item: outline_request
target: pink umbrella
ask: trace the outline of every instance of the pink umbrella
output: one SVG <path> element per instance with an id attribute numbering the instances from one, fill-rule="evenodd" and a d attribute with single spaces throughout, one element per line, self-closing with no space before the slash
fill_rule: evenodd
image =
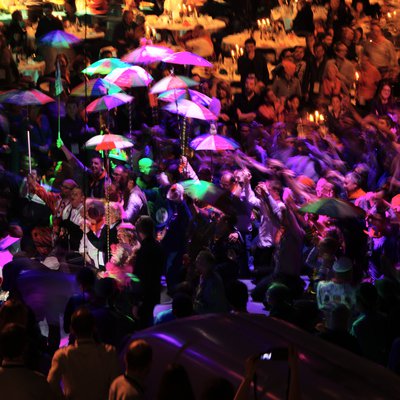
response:
<path id="1" fill-rule="evenodd" d="M 141 64 L 145 65 L 161 61 L 169 55 L 174 53 L 172 49 L 162 46 L 149 45 L 143 46 L 138 48 L 122 57 L 122 61 L 133 64 Z"/>
<path id="2" fill-rule="evenodd" d="M 164 78 L 159 81 L 151 88 L 150 93 L 155 94 L 161 93 L 169 90 L 176 89 L 180 89 L 187 88 L 193 86 L 197 86 L 199 83 L 187 77 L 178 75 L 171 75 Z"/>
<path id="3" fill-rule="evenodd" d="M 207 107 L 211 104 L 212 100 L 211 98 L 204 94 L 195 90 L 190 89 L 186 90 L 182 89 L 176 90 L 170 90 L 163 93 L 158 96 L 158 99 L 167 102 L 171 102 L 176 101 L 181 99 L 185 99 L 189 98 L 192 101 L 203 106 Z"/>
<path id="4" fill-rule="evenodd" d="M 235 141 L 229 138 L 220 135 L 214 134 L 206 134 L 197 137 L 191 141 L 190 146 L 193 149 L 197 151 L 204 150 L 218 151 L 227 150 L 237 150 L 240 146 Z"/>
<path id="5" fill-rule="evenodd" d="M 175 103 L 171 103 L 164 107 L 163 109 L 175 114 L 183 116 L 186 118 L 192 118 L 210 121 L 214 121 L 219 118 L 209 110 L 203 106 L 199 104 L 197 104 L 192 101 L 184 99 L 180 99 Z"/>
<path id="6" fill-rule="evenodd" d="M 0 97 L 0 102 L 19 105 L 22 106 L 39 105 L 43 105 L 54 101 L 54 99 L 39 91 L 35 89 L 27 90 L 19 90 L 13 89 L 15 90 L 10 90 L 1 94 Z"/>
<path id="7" fill-rule="evenodd" d="M 97 99 L 92 102 L 87 106 L 86 111 L 89 113 L 105 111 L 108 111 L 119 106 L 126 104 L 133 101 L 133 97 L 122 93 L 113 93 L 115 94 L 106 95 Z"/>
<path id="8" fill-rule="evenodd" d="M 141 87 L 147 87 L 153 80 L 152 76 L 149 73 L 139 66 L 131 66 L 127 68 L 117 68 L 107 75 L 104 79 L 109 82 L 117 85 L 122 88 Z"/>
<path id="9" fill-rule="evenodd" d="M 184 65 L 190 65 L 208 67 L 212 67 L 213 65 L 212 63 L 201 57 L 197 55 L 190 52 L 178 52 L 168 56 L 161 60 L 164 61 L 162 62 L 168 63 Z"/>

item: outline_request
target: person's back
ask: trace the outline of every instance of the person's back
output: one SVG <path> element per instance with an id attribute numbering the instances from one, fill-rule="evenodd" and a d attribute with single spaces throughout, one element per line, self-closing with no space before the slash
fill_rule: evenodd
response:
<path id="1" fill-rule="evenodd" d="M 94 326 L 94 317 L 87 309 L 81 308 L 72 315 L 71 328 L 77 339 L 74 344 L 60 349 L 54 354 L 50 371 L 47 378 L 54 391 L 61 395 L 63 393 L 66 398 L 88 400 L 92 399 L 95 400 L 107 398 L 110 385 L 119 372 L 117 354 L 113 346 L 96 343 L 93 338 Z M 59 384 L 62 380 L 62 392 Z"/>
<path id="2" fill-rule="evenodd" d="M 5 326 L 0 335 L 0 350 L 2 359 L 2 363 L 0 369 L 0 397 L 6 399 L 31 400 L 49 400 L 55 398 L 44 376 L 27 368 L 23 362 L 23 354 L 27 344 L 27 339 L 26 330 L 20 325 L 12 323 Z"/>

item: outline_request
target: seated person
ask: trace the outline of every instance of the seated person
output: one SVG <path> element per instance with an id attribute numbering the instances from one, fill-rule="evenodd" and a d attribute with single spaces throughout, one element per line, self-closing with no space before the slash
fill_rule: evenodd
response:
<path id="1" fill-rule="evenodd" d="M 192 38 L 186 41 L 184 45 L 187 50 L 196 54 L 202 57 L 212 57 L 214 54 L 214 46 L 212 40 L 210 36 L 207 32 L 202 25 L 196 25 L 192 32 Z"/>

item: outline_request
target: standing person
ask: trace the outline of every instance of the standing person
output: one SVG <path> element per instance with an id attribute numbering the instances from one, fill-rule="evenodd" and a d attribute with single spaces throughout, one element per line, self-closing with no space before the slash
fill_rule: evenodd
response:
<path id="1" fill-rule="evenodd" d="M 77 157 L 66 147 L 61 139 L 57 139 L 57 147 L 62 150 L 68 161 L 74 168 L 76 179 L 80 182 L 81 187 L 85 187 L 85 173 L 87 176 L 88 182 L 85 193 L 88 197 L 101 198 L 105 198 L 105 184 L 107 177 L 107 172 L 106 172 L 103 159 L 98 155 L 91 158 L 90 168 L 85 167 Z"/>
<path id="2" fill-rule="evenodd" d="M 57 350 L 53 357 L 51 367 L 47 379 L 54 392 L 61 398 L 65 398 L 80 400 L 92 400 L 106 399 L 112 382 L 118 375 L 119 371 L 118 361 L 116 351 L 113 346 L 98 343 L 94 340 L 95 324 L 95 319 L 89 310 L 85 308 L 80 308 L 72 315 L 71 324 L 71 329 L 76 338 L 75 343 L 66 347 Z"/>
<path id="3" fill-rule="evenodd" d="M 113 36 L 113 42 L 116 46 L 118 51 L 118 56 L 122 56 L 130 49 L 137 46 L 138 43 L 135 37 L 135 29 L 137 25 L 134 21 L 134 16 L 132 10 L 124 10 L 122 17 L 122 21 L 117 24 L 114 29 Z"/>
<path id="4" fill-rule="evenodd" d="M 57 18 L 53 15 L 53 4 L 49 2 L 43 4 L 43 17 L 39 21 L 35 35 L 36 39 L 39 39 L 50 32 L 55 30 L 59 30 L 63 31 L 64 30 L 63 26 L 62 21 Z"/>
<path id="5" fill-rule="evenodd" d="M 140 323 L 142 327 L 147 327 L 152 325 L 153 317 L 153 312 L 154 306 L 160 302 L 161 278 L 161 274 L 165 267 L 165 257 L 163 249 L 159 243 L 155 240 L 155 228 L 153 220 L 147 216 L 141 216 L 136 224 L 136 228 L 139 239 L 142 244 L 136 255 L 136 262 L 134 272 L 140 280 L 140 290 L 139 297 L 140 303 L 138 309 L 138 315 L 140 319 Z"/>
<path id="6" fill-rule="evenodd" d="M 144 385 L 145 380 L 149 374 L 153 358 L 153 354 L 152 347 L 144 340 L 140 339 L 138 340 L 134 340 L 129 346 L 125 355 L 125 373 L 117 377 L 111 384 L 108 400 L 144 400 L 148 397 L 145 396 L 146 389 Z"/>
<path id="7" fill-rule="evenodd" d="M 127 185 L 124 195 L 124 205 L 123 205 L 125 213 L 124 217 L 124 221 L 131 222 L 129 223 L 135 224 L 138 218 L 142 215 L 148 214 L 148 209 L 146 196 L 140 188 L 136 183 L 137 177 L 136 173 L 132 172 L 128 172 Z"/>
<path id="8" fill-rule="evenodd" d="M 264 56 L 256 50 L 256 41 L 252 38 L 248 38 L 245 42 L 245 53 L 238 58 L 238 70 L 241 77 L 241 83 L 243 87 L 245 83 L 246 79 L 250 74 L 254 74 L 258 81 L 262 82 L 267 86 L 269 79 L 269 77 L 266 60 Z"/>
<path id="9" fill-rule="evenodd" d="M 3 328 L 0 335 L 0 351 L 2 359 L 0 370 L 0 379 L 1 397 L 5 399 L 11 399 L 48 400 L 55 399 L 55 395 L 52 393 L 51 389 L 44 376 L 27 368 L 24 362 L 24 354 L 27 348 L 28 338 L 26 330 L 23 326 L 14 323 L 10 323 Z"/>

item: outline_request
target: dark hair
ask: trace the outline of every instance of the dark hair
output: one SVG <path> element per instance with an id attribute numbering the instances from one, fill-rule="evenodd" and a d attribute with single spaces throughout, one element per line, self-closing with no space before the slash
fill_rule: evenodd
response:
<path id="1" fill-rule="evenodd" d="M 48 2 L 46 3 L 44 3 L 42 7 L 44 8 L 42 9 L 48 9 L 53 11 L 53 7 L 54 8 L 52 3 Z"/>
<path id="2" fill-rule="evenodd" d="M 180 318 L 184 318 L 193 315 L 193 304 L 192 297 L 189 295 L 185 293 L 176 293 L 173 298 L 172 305 L 172 310 L 175 317 Z"/>
<path id="3" fill-rule="evenodd" d="M 151 217 L 147 216 L 140 216 L 136 223 L 136 229 L 138 233 L 142 233 L 145 237 L 150 237 L 154 236 L 155 225 Z"/>
<path id="4" fill-rule="evenodd" d="M 25 328 L 21 324 L 10 323 L 5 326 L 1 332 L 0 337 L 0 357 L 7 358 L 11 359 L 19 357 L 23 355 L 27 344 L 27 333 Z"/>
<path id="5" fill-rule="evenodd" d="M 181 364 L 172 363 L 168 364 L 161 379 L 158 392 L 157 399 L 160 400 L 194 400 L 195 396 L 193 390 L 190 380 L 186 370 Z"/>
<path id="6" fill-rule="evenodd" d="M 152 348 L 148 342 L 142 339 L 132 341 L 129 346 L 125 355 L 125 361 L 127 369 L 136 370 L 142 370 L 150 367 L 152 361 L 153 353 Z"/>
<path id="7" fill-rule="evenodd" d="M 245 312 L 249 296 L 248 293 L 248 289 L 246 285 L 242 282 L 238 280 L 236 280 L 229 283 L 226 288 L 226 295 L 228 302 L 232 307 L 233 309 L 238 310 L 244 310 Z"/>
<path id="8" fill-rule="evenodd" d="M 82 286 L 84 290 L 86 290 L 93 287 L 96 281 L 96 276 L 93 270 L 89 268 L 85 267 L 79 270 L 76 276 L 76 282 Z"/>
<path id="9" fill-rule="evenodd" d="M 256 45 L 256 42 L 254 38 L 250 37 L 251 38 L 246 39 L 244 45 L 248 44 L 252 44 Z"/>
<path id="10" fill-rule="evenodd" d="M 95 320 L 93 314 L 87 308 L 83 307 L 74 312 L 71 318 L 71 329 L 77 338 L 81 337 L 92 337 L 95 327 Z"/>
<path id="11" fill-rule="evenodd" d="M 372 310 L 376 307 L 378 299 L 378 292 L 376 288 L 373 284 L 366 282 L 362 282 L 356 291 L 356 299 L 358 304 L 366 311 Z"/>

